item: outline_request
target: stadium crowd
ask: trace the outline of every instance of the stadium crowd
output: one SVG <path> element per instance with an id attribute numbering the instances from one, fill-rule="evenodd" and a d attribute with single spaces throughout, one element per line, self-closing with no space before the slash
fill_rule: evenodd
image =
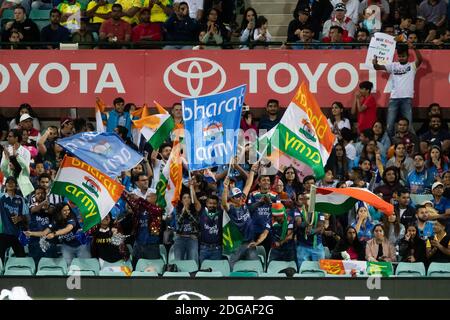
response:
<path id="1" fill-rule="evenodd" d="M 271 42 L 270 21 L 264 15 L 259 15 L 254 8 L 237 7 L 237 1 L 209 0 L 194 0 L 175 2 L 171 0 L 119 0 L 115 1 L 97 0 L 23 0 L 19 1 L 1 0 L 0 12 L 3 46 L 8 49 L 39 48 L 58 48 L 59 43 L 80 43 L 79 48 L 120 48 L 132 43 L 148 48 L 183 49 L 228 49 L 234 47 L 228 43 L 232 40 L 241 42 L 239 48 L 243 49 L 267 47 L 267 42 Z M 318 42 L 329 43 L 334 48 L 353 48 L 348 43 L 353 43 L 353 47 L 360 48 L 355 43 L 367 44 L 375 32 L 381 31 L 394 36 L 398 42 L 422 43 L 428 48 L 439 48 L 450 42 L 450 31 L 448 27 L 449 5 L 443 0 L 406 1 L 400 0 L 379 0 L 373 1 L 341 0 L 307 1 L 299 0 L 292 14 L 294 19 L 289 23 L 285 43 L 281 48 L 304 49 L 316 48 Z M 241 25 L 236 22 L 239 13 L 244 13 Z M 46 43 L 36 46 L 36 42 Z M 166 45 L 159 41 L 168 41 Z"/>

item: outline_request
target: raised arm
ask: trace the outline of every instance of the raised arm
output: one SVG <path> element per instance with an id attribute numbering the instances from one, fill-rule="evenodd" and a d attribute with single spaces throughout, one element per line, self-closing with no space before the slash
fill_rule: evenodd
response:
<path id="1" fill-rule="evenodd" d="M 222 207 L 225 211 L 229 211 L 228 197 L 229 189 L 229 184 L 230 180 L 229 177 L 225 177 L 225 179 L 223 183 L 224 188 L 222 193 L 222 197 L 221 201 Z"/>
<path id="2" fill-rule="evenodd" d="M 378 60 L 376 56 L 375 55 L 373 61 L 372 59 L 373 66 L 375 70 L 382 70 L 386 71 L 386 67 L 382 65 L 380 65 L 378 64 Z"/>

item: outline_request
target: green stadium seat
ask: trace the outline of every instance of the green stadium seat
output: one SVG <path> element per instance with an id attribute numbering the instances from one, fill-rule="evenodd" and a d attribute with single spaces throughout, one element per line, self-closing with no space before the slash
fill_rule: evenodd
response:
<path id="1" fill-rule="evenodd" d="M 38 20 L 45 20 L 48 24 L 49 22 L 51 9 L 32 9 L 29 16 L 30 19 L 36 22 Z"/>
<path id="2" fill-rule="evenodd" d="M 6 263 L 5 268 L 5 275 L 9 274 L 9 271 L 25 270 L 29 270 L 28 271 L 30 275 L 34 275 L 36 272 L 36 267 L 33 258 L 29 257 L 10 257 Z"/>
<path id="3" fill-rule="evenodd" d="M 260 274 L 264 272 L 263 267 L 260 260 L 240 260 L 235 263 L 233 267 L 233 272 L 238 272 L 238 271 L 242 272 L 246 272 L 250 271 L 251 272 L 255 272 L 258 274 Z"/>
<path id="4" fill-rule="evenodd" d="M 10 20 L 14 19 L 14 9 L 5 9 L 3 12 L 1 19 L 4 20 Z"/>
<path id="5" fill-rule="evenodd" d="M 306 272 L 304 273 L 298 273 L 294 274 L 293 278 L 309 278 L 322 277 L 326 277 L 326 273 L 314 272 Z"/>
<path id="6" fill-rule="evenodd" d="M 126 273 L 117 271 L 105 271 L 101 270 L 99 273 L 100 276 L 118 277 L 125 277 L 127 276 Z"/>
<path id="7" fill-rule="evenodd" d="M 198 271 L 198 266 L 195 260 L 173 260 L 172 264 L 174 264 L 177 266 L 178 270 L 178 272 L 193 272 Z"/>
<path id="8" fill-rule="evenodd" d="M 72 276 L 89 277 L 93 277 L 98 276 L 98 272 L 96 275 L 93 271 L 85 270 L 78 271 L 69 269 L 68 273 L 67 274 L 68 276 Z"/>
<path id="9" fill-rule="evenodd" d="M 429 266 L 427 275 L 430 277 L 450 277 L 450 263 L 444 263 L 432 262 Z"/>
<path id="10" fill-rule="evenodd" d="M 3 274 L 3 269 L 4 269 L 2 260 L 0 257 L 0 275 Z"/>
<path id="11" fill-rule="evenodd" d="M 175 261 L 174 249 L 174 245 L 172 245 L 169 250 L 168 257 L 168 264 L 173 264 L 174 259 Z"/>
<path id="12" fill-rule="evenodd" d="M 281 261 L 273 260 L 274 261 L 270 261 L 267 269 L 267 273 L 270 274 L 279 274 L 280 271 L 287 268 L 294 268 L 297 272 L 297 266 L 295 261 L 288 261 L 290 262 L 285 261 Z"/>
<path id="13" fill-rule="evenodd" d="M 400 262 L 397 267 L 395 273 L 396 276 L 405 277 L 419 277 L 424 276 L 426 275 L 425 268 L 424 264 L 421 262 L 412 263 L 406 262 Z"/>
<path id="14" fill-rule="evenodd" d="M 156 273 L 161 274 L 163 273 L 165 264 L 163 260 L 161 259 L 152 259 L 154 260 L 146 259 L 139 259 L 136 266 L 135 270 L 138 271 L 143 272 L 149 267 L 154 267 Z"/>
<path id="15" fill-rule="evenodd" d="M 36 276 L 66 276 L 67 274 L 68 273 L 64 273 L 61 269 L 44 269 L 42 270 L 38 270 L 36 274 Z"/>
<path id="16" fill-rule="evenodd" d="M 190 277 L 190 276 L 189 272 L 165 272 L 163 275 L 163 277 Z"/>
<path id="17" fill-rule="evenodd" d="M 410 198 L 412 203 L 416 205 L 419 205 L 426 201 L 430 201 L 433 199 L 433 195 L 431 194 L 410 194 Z"/>
<path id="18" fill-rule="evenodd" d="M 99 262 L 96 258 L 88 258 L 86 259 L 74 258 L 69 268 L 69 275 L 74 275 L 77 271 L 79 272 L 81 276 L 88 275 L 90 275 L 95 276 L 99 274 L 100 267 Z"/>
<path id="19" fill-rule="evenodd" d="M 137 271 L 133 271 L 131 275 L 133 277 L 157 277 L 159 276 L 157 272 L 149 272 Z"/>
<path id="20" fill-rule="evenodd" d="M 230 266 L 228 260 L 204 260 L 201 265 L 201 270 L 205 270 L 206 269 L 211 268 L 213 272 L 217 271 L 221 273 L 225 277 L 229 276 L 230 272 Z"/>
<path id="21" fill-rule="evenodd" d="M 32 276 L 34 275 L 31 271 L 30 269 L 13 269 L 15 268 L 7 270 L 6 270 L 4 274 L 6 276 Z"/>
<path id="22" fill-rule="evenodd" d="M 164 264 L 167 264 L 167 250 L 164 244 L 160 244 L 159 247 L 160 251 L 160 255 L 161 257 L 164 262 Z"/>
<path id="23" fill-rule="evenodd" d="M 231 272 L 230 273 L 229 277 L 257 277 L 259 276 L 258 272 L 254 271 L 239 271 L 233 272 L 235 271 Z"/>
<path id="24" fill-rule="evenodd" d="M 37 20 L 35 21 L 34 21 L 38 27 L 38 28 L 41 32 L 43 28 L 50 24 L 49 21 L 41 20 Z"/>
<path id="25" fill-rule="evenodd" d="M 257 246 L 256 248 L 258 256 L 260 259 L 263 266 L 263 269 L 266 270 L 267 264 L 267 256 L 266 251 L 264 247 L 265 246 Z"/>
<path id="26" fill-rule="evenodd" d="M 303 276 L 307 274 L 312 274 L 312 276 L 324 277 L 326 276 L 326 272 L 324 270 L 320 269 L 319 262 L 317 261 L 303 261 L 300 267 L 299 274 Z"/>
<path id="27" fill-rule="evenodd" d="M 38 266 L 38 271 L 49 270 L 60 270 L 63 275 L 67 274 L 68 268 L 66 262 L 64 258 L 48 258 L 44 257 L 40 259 Z"/>
<path id="28" fill-rule="evenodd" d="M 196 273 L 195 277 L 223 277 L 223 274 L 221 272 L 217 271 L 207 272 L 200 271 Z"/>
<path id="29" fill-rule="evenodd" d="M 259 277 L 272 278 L 286 278 L 287 276 L 286 274 L 282 273 L 272 273 L 266 272 L 268 273 L 263 273 L 259 274 Z"/>

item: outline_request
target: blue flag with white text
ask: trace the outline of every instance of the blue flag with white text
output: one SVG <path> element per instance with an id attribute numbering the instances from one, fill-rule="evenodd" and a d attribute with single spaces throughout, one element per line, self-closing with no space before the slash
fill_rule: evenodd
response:
<path id="1" fill-rule="evenodd" d="M 246 84 L 233 89 L 212 95 L 184 99 L 182 100 L 183 112 L 183 117 L 185 129 L 185 136 L 184 140 L 186 145 L 189 170 L 198 170 L 219 165 L 229 164 L 231 157 L 236 155 L 242 107 L 246 90 Z"/>
<path id="2" fill-rule="evenodd" d="M 73 155 L 104 173 L 114 178 L 120 175 L 122 171 L 130 170 L 143 160 L 143 156 L 125 144 L 122 140 L 116 133 L 108 132 L 84 132 L 63 139 L 57 140 L 58 144 Z"/>

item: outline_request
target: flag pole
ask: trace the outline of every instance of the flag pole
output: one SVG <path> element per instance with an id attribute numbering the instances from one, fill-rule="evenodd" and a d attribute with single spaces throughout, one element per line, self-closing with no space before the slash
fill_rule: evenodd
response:
<path id="1" fill-rule="evenodd" d="M 310 199 L 309 200 L 308 213 L 307 218 L 308 216 L 312 217 L 307 221 L 305 222 L 309 225 L 307 226 L 312 226 L 314 222 L 315 211 L 316 193 L 316 187 L 315 185 L 311 185 Z M 305 231 L 305 238 L 306 240 L 308 236 Z"/>
<path id="2" fill-rule="evenodd" d="M 191 183 L 189 187 L 190 191 L 190 195 L 192 204 L 194 204 L 194 193 L 193 186 Z M 189 177 L 189 181 L 192 182 L 191 172 L 192 171 L 188 170 Z"/>
<path id="3" fill-rule="evenodd" d="M 234 156 L 233 155 L 230 159 L 229 165 L 227 166 L 229 166 L 227 176 L 230 177 L 231 168 L 233 164 L 234 160 Z"/>

